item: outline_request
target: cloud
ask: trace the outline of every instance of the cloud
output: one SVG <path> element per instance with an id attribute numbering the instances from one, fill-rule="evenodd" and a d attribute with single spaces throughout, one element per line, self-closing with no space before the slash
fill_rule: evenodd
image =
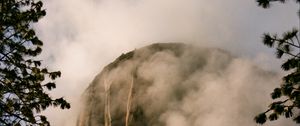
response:
<path id="1" fill-rule="evenodd" d="M 228 50 L 243 57 L 259 59 L 258 55 L 268 55 L 267 61 L 275 61 L 270 57 L 272 52 L 270 52 L 259 43 L 261 34 L 268 31 L 281 32 L 289 29 L 299 23 L 296 14 L 298 7 L 291 2 L 286 5 L 275 5 L 267 11 L 256 6 L 254 1 L 229 0 L 225 2 L 221 2 L 216 0 L 117 0 L 59 0 L 56 1 L 44 1 L 44 5 L 47 11 L 47 16 L 42 19 L 36 26 L 39 35 L 45 44 L 44 48 L 44 52 L 41 57 L 50 69 L 59 70 L 63 71 L 62 78 L 57 81 L 58 85 L 56 90 L 52 92 L 52 95 L 58 97 L 63 96 L 72 102 L 72 109 L 65 111 L 51 109 L 46 112 L 53 125 L 72 125 L 75 123 L 79 100 L 81 94 L 91 81 L 96 74 L 100 72 L 103 67 L 122 53 L 135 49 L 154 42 L 177 42 L 192 43 L 204 47 L 217 47 Z M 278 70 L 276 64 L 267 69 Z M 265 64 L 264 60 L 257 60 L 257 63 Z"/>
<path id="2" fill-rule="evenodd" d="M 266 109 L 263 105 L 267 105 L 270 101 L 269 95 L 264 95 L 272 91 L 272 87 L 280 82 L 280 78 L 278 74 L 262 70 L 256 66 L 250 61 L 245 59 L 233 57 L 227 52 L 217 49 L 208 49 L 179 44 L 154 44 L 141 49 L 137 49 L 133 53 L 125 54 L 109 65 L 98 75 L 85 93 L 85 105 L 78 122 L 80 126 L 101 126 L 110 121 L 112 126 L 119 125 L 125 125 L 125 114 L 129 113 L 129 125 L 182 126 L 218 126 L 222 125 L 227 126 L 250 126 L 255 125 L 253 118 L 259 113 Z M 272 124 L 275 126 L 279 126 L 280 123 L 293 125 L 289 119 Z"/>

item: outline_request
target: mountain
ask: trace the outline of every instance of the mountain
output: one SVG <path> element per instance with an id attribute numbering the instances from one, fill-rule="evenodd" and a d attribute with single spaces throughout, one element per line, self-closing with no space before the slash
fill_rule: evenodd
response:
<path id="1" fill-rule="evenodd" d="M 251 126 L 256 125 L 253 118 L 256 114 L 264 110 L 267 102 L 268 104 L 268 93 L 279 81 L 276 74 L 262 69 L 254 65 L 251 61 L 233 56 L 229 53 L 223 50 L 215 48 L 205 48 L 179 43 L 158 43 L 134 50 L 120 56 L 113 62 L 106 66 L 95 78 L 86 90 L 83 96 L 84 102 L 83 108 L 78 119 L 77 126 L 222 126 Z"/>

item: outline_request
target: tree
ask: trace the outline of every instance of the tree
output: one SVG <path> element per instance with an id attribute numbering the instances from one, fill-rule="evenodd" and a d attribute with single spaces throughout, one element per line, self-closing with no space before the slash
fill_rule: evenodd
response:
<path id="1" fill-rule="evenodd" d="M 52 99 L 47 93 L 47 92 L 56 87 L 54 80 L 62 75 L 59 71 L 51 72 L 45 67 L 41 66 L 41 61 L 36 59 L 36 58 L 42 51 L 43 42 L 37 37 L 33 28 L 32 24 L 35 23 L 46 14 L 45 10 L 42 8 L 43 4 L 40 0 L 0 0 L 0 68 L 0 125 L 16 126 L 25 125 L 50 125 L 45 116 L 39 113 L 50 106 L 59 106 L 61 109 L 70 108 L 70 104 L 63 98 Z"/>
<path id="2" fill-rule="evenodd" d="M 276 48 L 276 55 L 278 59 L 282 58 L 285 60 L 281 67 L 285 71 L 289 72 L 289 74 L 283 77 L 282 83 L 279 87 L 274 89 L 274 90 L 271 94 L 272 99 L 277 100 L 270 104 L 268 109 L 264 112 L 256 116 L 255 119 L 256 123 L 262 124 L 269 120 L 271 121 L 276 120 L 281 116 L 288 118 L 292 118 L 296 123 L 300 123 L 300 52 L 299 29 L 295 28 L 282 34 L 279 38 L 278 35 L 274 34 L 265 33 L 263 36 L 263 44 L 271 48 Z M 283 3 L 287 0 L 257 0 L 259 6 L 266 8 L 270 7 L 270 3 L 278 1 Z M 300 4 L 300 0 L 295 0 L 296 4 Z M 300 10 L 297 15 L 300 17 Z"/>

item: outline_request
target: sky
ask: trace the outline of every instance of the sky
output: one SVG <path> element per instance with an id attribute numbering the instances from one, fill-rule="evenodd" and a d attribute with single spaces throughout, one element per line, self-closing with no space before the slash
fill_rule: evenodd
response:
<path id="1" fill-rule="evenodd" d="M 49 1 L 44 1 L 44 6 L 48 14 L 36 24 L 35 28 L 38 34 L 44 43 L 43 54 L 39 57 L 44 60 L 44 65 L 53 70 L 60 70 L 63 76 L 57 80 L 57 88 L 50 93 L 54 97 L 64 97 L 71 102 L 72 108 L 71 110 L 50 109 L 45 112 L 53 125 L 73 125 L 80 106 L 80 98 L 82 93 L 96 75 L 101 71 L 104 66 L 111 62 L 121 54 L 153 43 L 162 42 L 180 42 L 197 45 L 203 47 L 215 47 L 227 50 L 234 55 L 248 59 L 267 70 L 280 71 L 279 67 L 280 61 L 275 59 L 273 55 L 273 50 L 266 48 L 261 42 L 261 37 L 264 32 L 281 33 L 294 27 L 299 27 L 299 21 L 296 13 L 299 7 L 293 1 L 289 1 L 285 4 L 273 4 L 270 9 L 263 9 L 257 6 L 256 0 L 226 0 L 226 2 L 219 0 L 111 0 L 53 0 Z"/>

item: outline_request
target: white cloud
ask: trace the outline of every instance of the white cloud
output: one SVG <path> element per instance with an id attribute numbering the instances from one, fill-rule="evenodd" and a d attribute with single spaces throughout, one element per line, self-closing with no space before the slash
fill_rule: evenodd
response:
<path id="1" fill-rule="evenodd" d="M 193 43 L 202 46 L 208 46 L 219 47 L 230 51 L 238 55 L 249 57 L 257 57 L 256 55 L 262 53 L 270 53 L 259 43 L 261 34 L 268 31 L 285 31 L 298 24 L 298 20 L 296 15 L 297 5 L 288 4 L 283 6 L 277 5 L 268 10 L 264 10 L 256 6 L 255 0 L 240 1 L 242 0 L 227 0 L 226 2 L 218 0 L 112 0 L 54 0 L 52 1 L 44 1 L 44 5 L 47 11 L 47 15 L 39 23 L 36 27 L 39 35 L 45 43 L 43 56 L 44 61 L 51 69 L 62 70 L 62 77 L 58 80 L 57 89 L 52 92 L 53 96 L 64 96 L 73 103 L 71 110 L 48 110 L 50 120 L 55 125 L 73 125 L 73 123 L 64 123 L 77 118 L 72 115 L 77 114 L 79 98 L 84 89 L 86 88 L 96 74 L 101 71 L 102 67 L 109 63 L 120 54 L 154 42 L 178 42 Z M 272 66 L 271 69 L 275 69 L 279 66 Z"/>

